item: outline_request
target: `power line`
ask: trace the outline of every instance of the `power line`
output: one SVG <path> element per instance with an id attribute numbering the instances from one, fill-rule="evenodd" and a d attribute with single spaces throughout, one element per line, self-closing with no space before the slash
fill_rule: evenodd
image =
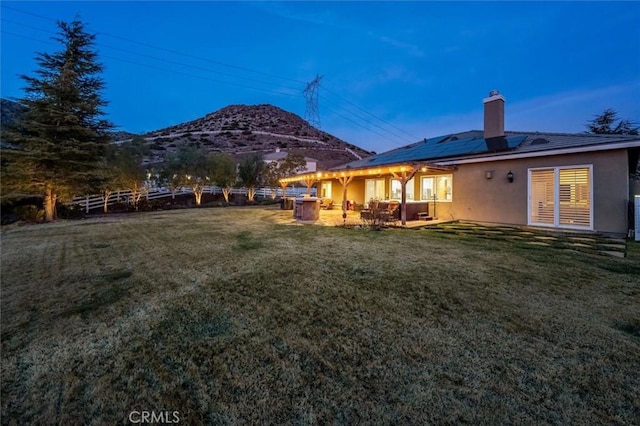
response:
<path id="1" fill-rule="evenodd" d="M 402 129 L 399 128 L 381 118 L 376 116 L 360 107 L 354 103 L 334 92 L 323 86 L 324 89 L 338 98 L 355 107 L 363 112 L 380 121 L 401 132 L 410 137 L 414 140 L 421 139 L 418 137 L 408 133 Z"/>
<path id="2" fill-rule="evenodd" d="M 148 64 L 136 62 L 109 55 L 102 54 L 101 57 L 111 59 L 117 61 L 144 67 L 170 73 L 178 74 L 201 79 L 248 89 L 261 91 L 274 94 L 292 97 L 297 97 L 297 94 L 283 92 L 250 86 L 244 85 L 238 83 L 221 80 L 213 79 L 209 77 L 202 76 L 181 71 L 158 67 Z M 3 30 L 3 33 L 39 42 L 49 44 L 57 45 L 57 43 L 38 39 L 31 37 Z"/>
<path id="3" fill-rule="evenodd" d="M 221 62 L 141 42 L 105 32 L 99 32 L 98 34 L 138 45 L 165 52 L 247 72 L 307 85 L 305 92 L 310 88 L 307 83 L 299 80 Z M 258 82 L 262 84 L 271 84 L 273 83 L 227 73 L 190 64 L 170 60 L 107 45 L 100 43 L 95 44 L 99 46 L 164 62 L 201 70 L 253 82 Z M 168 69 L 126 60 L 117 57 L 102 55 L 104 57 L 118 61 L 172 73 L 185 75 L 229 85 L 287 96 L 292 96 L 292 94 L 220 80 L 213 79 L 193 74 Z M 419 138 L 412 135 L 362 108 L 322 85 L 325 91 L 373 118 L 415 140 Z M 403 139 L 406 143 L 406 138 L 400 136 L 385 128 L 380 126 L 344 107 L 333 103 L 340 109 L 362 121 L 394 136 L 394 138 Z M 45 16 L 15 8 L 2 3 L 1 7 L 49 21 L 57 22 L 56 20 Z M 332 109 L 328 110 L 334 114 L 371 132 L 383 137 L 387 137 L 339 113 Z M 317 109 L 317 98 L 319 94 L 320 80 L 312 92 L 315 96 L 315 109 L 311 108 L 317 120 L 319 127 L 319 113 Z M 45 32 L 54 33 L 35 27 L 2 18 L 4 21 Z M 49 44 L 54 44 L 18 34 L 9 32 L 3 30 L 4 33 Z M 284 86 L 282 88 L 292 90 L 300 90 Z M 310 99 L 308 96 L 307 103 L 308 108 Z M 320 96 L 326 100 L 326 96 Z"/>
<path id="4" fill-rule="evenodd" d="M 387 129 L 356 113 L 352 111 L 350 111 L 343 107 L 338 106 L 338 108 L 341 108 L 346 111 L 353 116 L 356 117 L 364 122 L 381 130 L 389 134 L 395 139 L 402 140 L 402 143 L 405 144 L 408 142 L 413 142 L 415 139 L 407 139 L 407 137 L 399 135 L 391 130 Z M 334 102 L 328 99 L 322 95 L 319 96 L 329 102 L 329 104 L 335 104 Z"/>
<path id="5" fill-rule="evenodd" d="M 266 92 L 289 97 L 296 97 L 296 94 L 281 92 L 249 86 L 243 85 L 237 83 L 213 79 L 212 78 L 185 72 L 154 66 L 147 63 L 141 63 L 113 56 L 101 54 L 101 57 L 121 62 L 169 73 L 177 74 L 199 79 L 233 85 L 239 87 Z M 387 136 L 364 125 L 350 118 L 331 108 L 325 108 L 331 113 L 361 128 L 389 140 Z M 46 44 L 57 45 L 58 43 L 46 40 L 39 39 L 3 30 L 2 33 L 27 39 Z M 360 119 L 383 130 L 389 131 L 357 115 L 355 116 Z"/>
<path id="6" fill-rule="evenodd" d="M 368 131 L 376 134 L 388 140 L 388 136 L 386 136 L 376 131 L 366 127 L 366 126 L 351 119 L 330 108 L 325 108 L 334 114 L 358 126 Z"/>
<path id="7" fill-rule="evenodd" d="M 124 37 L 108 33 L 108 32 L 99 31 L 98 34 L 135 44 L 166 52 L 207 62 L 222 66 L 257 74 L 294 82 L 302 84 L 306 84 L 305 82 L 291 78 L 255 70 L 248 68 L 213 60 L 211 59 L 189 54 L 182 52 L 141 42 Z M 2 7 L 21 13 L 23 13 L 46 20 L 56 22 L 54 19 L 30 12 L 25 11 L 11 6 L 6 6 L 3 2 Z"/>
<path id="8" fill-rule="evenodd" d="M 144 57 L 167 63 L 178 65 L 222 75 L 234 78 L 240 78 L 236 75 L 216 70 L 182 62 L 175 61 L 160 57 L 137 52 L 105 44 L 101 42 L 95 42 L 96 46 L 110 49 L 135 55 L 139 57 Z M 54 35 L 56 33 L 47 30 L 7 19 L 3 17 L 1 21 L 6 22 Z M 264 84 L 271 85 L 271 82 L 267 82 L 260 80 L 250 78 L 242 77 L 243 80 L 261 83 Z M 280 86 L 280 88 L 297 91 L 300 89 L 288 86 Z"/>

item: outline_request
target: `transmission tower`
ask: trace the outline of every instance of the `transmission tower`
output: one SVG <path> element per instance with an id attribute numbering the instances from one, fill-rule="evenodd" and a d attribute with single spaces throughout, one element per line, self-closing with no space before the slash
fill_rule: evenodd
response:
<path id="1" fill-rule="evenodd" d="M 307 85 L 303 92 L 306 99 L 306 106 L 305 119 L 313 126 L 319 129 L 321 125 L 318 104 L 318 95 L 320 82 L 323 76 L 316 75 L 315 79 L 309 83 Z"/>

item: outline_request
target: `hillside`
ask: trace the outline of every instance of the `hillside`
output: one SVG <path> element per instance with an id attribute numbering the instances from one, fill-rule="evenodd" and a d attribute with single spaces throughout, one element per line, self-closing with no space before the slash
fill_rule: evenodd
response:
<path id="1" fill-rule="evenodd" d="M 251 152 L 273 152 L 278 148 L 284 151 L 299 153 L 318 160 L 318 168 L 324 169 L 369 156 L 371 153 L 312 127 L 304 120 L 296 115 L 271 105 L 231 105 L 198 119 L 148 133 L 143 136 L 149 143 L 151 154 L 148 159 L 148 163 L 161 163 L 167 154 L 176 151 L 178 146 L 185 145 L 204 148 L 207 152 L 226 152 L 238 157 Z"/>
<path id="2" fill-rule="evenodd" d="M 19 120 L 22 115 L 26 111 L 25 107 L 18 103 L 7 99 L 0 99 L 0 121 L 2 127 L 7 126 L 13 125 Z"/>
<path id="3" fill-rule="evenodd" d="M 162 163 L 167 155 L 174 152 L 182 145 L 200 147 L 209 152 L 227 152 L 238 158 L 245 154 L 252 152 L 268 153 L 277 150 L 297 153 L 318 160 L 318 169 L 325 169 L 370 156 L 372 153 L 341 140 L 332 135 L 310 126 L 305 120 L 294 114 L 272 105 L 231 105 L 198 119 L 148 133 L 143 136 L 149 145 L 151 154 L 145 160 L 146 164 Z M 19 104 L 2 98 L 2 127 L 15 123 L 26 109 Z M 111 133 L 116 142 L 131 139 L 135 134 L 122 131 L 116 131 Z"/>

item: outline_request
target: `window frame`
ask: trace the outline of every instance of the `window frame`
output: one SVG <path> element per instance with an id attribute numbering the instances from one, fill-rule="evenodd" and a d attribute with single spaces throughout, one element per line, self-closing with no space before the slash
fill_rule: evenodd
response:
<path id="1" fill-rule="evenodd" d="M 532 226 L 549 227 L 563 229 L 594 230 L 594 204 L 593 181 L 593 164 L 582 164 L 576 165 L 528 168 L 527 193 L 527 225 Z M 533 206 L 532 181 L 533 174 L 537 171 L 553 171 L 553 223 L 548 223 L 534 222 L 532 211 Z M 561 208 L 571 207 L 571 200 L 564 199 L 567 187 L 570 188 L 570 197 L 583 197 L 587 188 L 589 197 L 587 207 L 589 210 L 589 225 L 573 225 L 561 222 L 567 219 L 561 218 Z M 587 169 L 588 185 L 576 186 L 576 183 L 568 184 L 560 182 L 560 174 L 561 170 L 571 170 L 573 169 Z"/>
<path id="2" fill-rule="evenodd" d="M 387 192 L 387 180 L 384 178 L 366 178 L 364 187 L 365 193 L 365 203 L 367 203 L 371 200 L 385 200 Z M 376 194 L 381 192 L 378 187 L 378 183 L 381 183 L 382 193 L 382 197 L 367 197 L 367 181 L 374 181 L 374 187 L 373 191 L 375 196 Z"/>
<path id="3" fill-rule="evenodd" d="M 446 202 L 448 203 L 453 202 L 453 174 L 444 174 L 422 175 L 420 178 L 420 201 L 429 201 L 434 202 L 433 197 L 428 198 L 424 198 L 424 190 L 425 186 L 424 183 L 425 179 L 433 179 L 432 189 L 436 196 L 436 202 Z M 449 198 L 442 199 L 438 198 L 438 181 L 443 178 L 450 178 L 450 183 L 449 185 L 450 189 Z"/>
<path id="4" fill-rule="evenodd" d="M 401 184 L 399 179 L 392 178 L 390 181 L 390 195 L 389 200 L 401 200 Z M 415 201 L 415 176 L 407 182 L 406 186 L 406 190 L 407 196 L 406 201 Z M 400 186 L 400 196 L 396 198 L 393 190 L 394 182 L 398 182 Z M 411 184 L 411 189 L 409 188 L 409 184 Z"/>

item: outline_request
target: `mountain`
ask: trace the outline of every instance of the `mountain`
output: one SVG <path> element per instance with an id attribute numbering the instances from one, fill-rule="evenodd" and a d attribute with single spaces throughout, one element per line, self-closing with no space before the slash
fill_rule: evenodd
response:
<path id="1" fill-rule="evenodd" d="M 176 152 L 178 146 L 185 145 L 203 148 L 208 152 L 225 152 L 239 158 L 244 154 L 252 152 L 268 153 L 277 150 L 297 153 L 318 160 L 318 169 L 325 169 L 370 156 L 372 153 L 341 140 L 334 136 L 313 127 L 297 115 L 271 105 L 230 105 L 201 118 L 148 133 L 143 136 L 149 144 L 151 152 L 146 162 L 152 164 L 162 162 L 168 153 Z"/>
<path id="2" fill-rule="evenodd" d="M 237 158 L 251 152 L 261 152 L 265 154 L 277 150 L 296 153 L 318 160 L 318 169 L 326 169 L 370 156 L 372 153 L 315 128 L 297 115 L 271 105 L 231 105 L 198 119 L 141 135 L 149 145 L 150 153 L 145 160 L 146 164 L 162 163 L 167 155 L 174 152 L 182 145 L 200 147 L 209 152 L 226 152 Z M 15 123 L 26 110 L 21 104 L 2 98 L 2 127 Z M 128 140 L 138 135 L 123 131 L 111 132 L 115 142 Z"/>
<path id="3" fill-rule="evenodd" d="M 2 127 L 9 126 L 15 124 L 26 111 L 26 108 L 22 105 L 16 102 L 4 98 L 0 100 L 0 119 Z"/>

